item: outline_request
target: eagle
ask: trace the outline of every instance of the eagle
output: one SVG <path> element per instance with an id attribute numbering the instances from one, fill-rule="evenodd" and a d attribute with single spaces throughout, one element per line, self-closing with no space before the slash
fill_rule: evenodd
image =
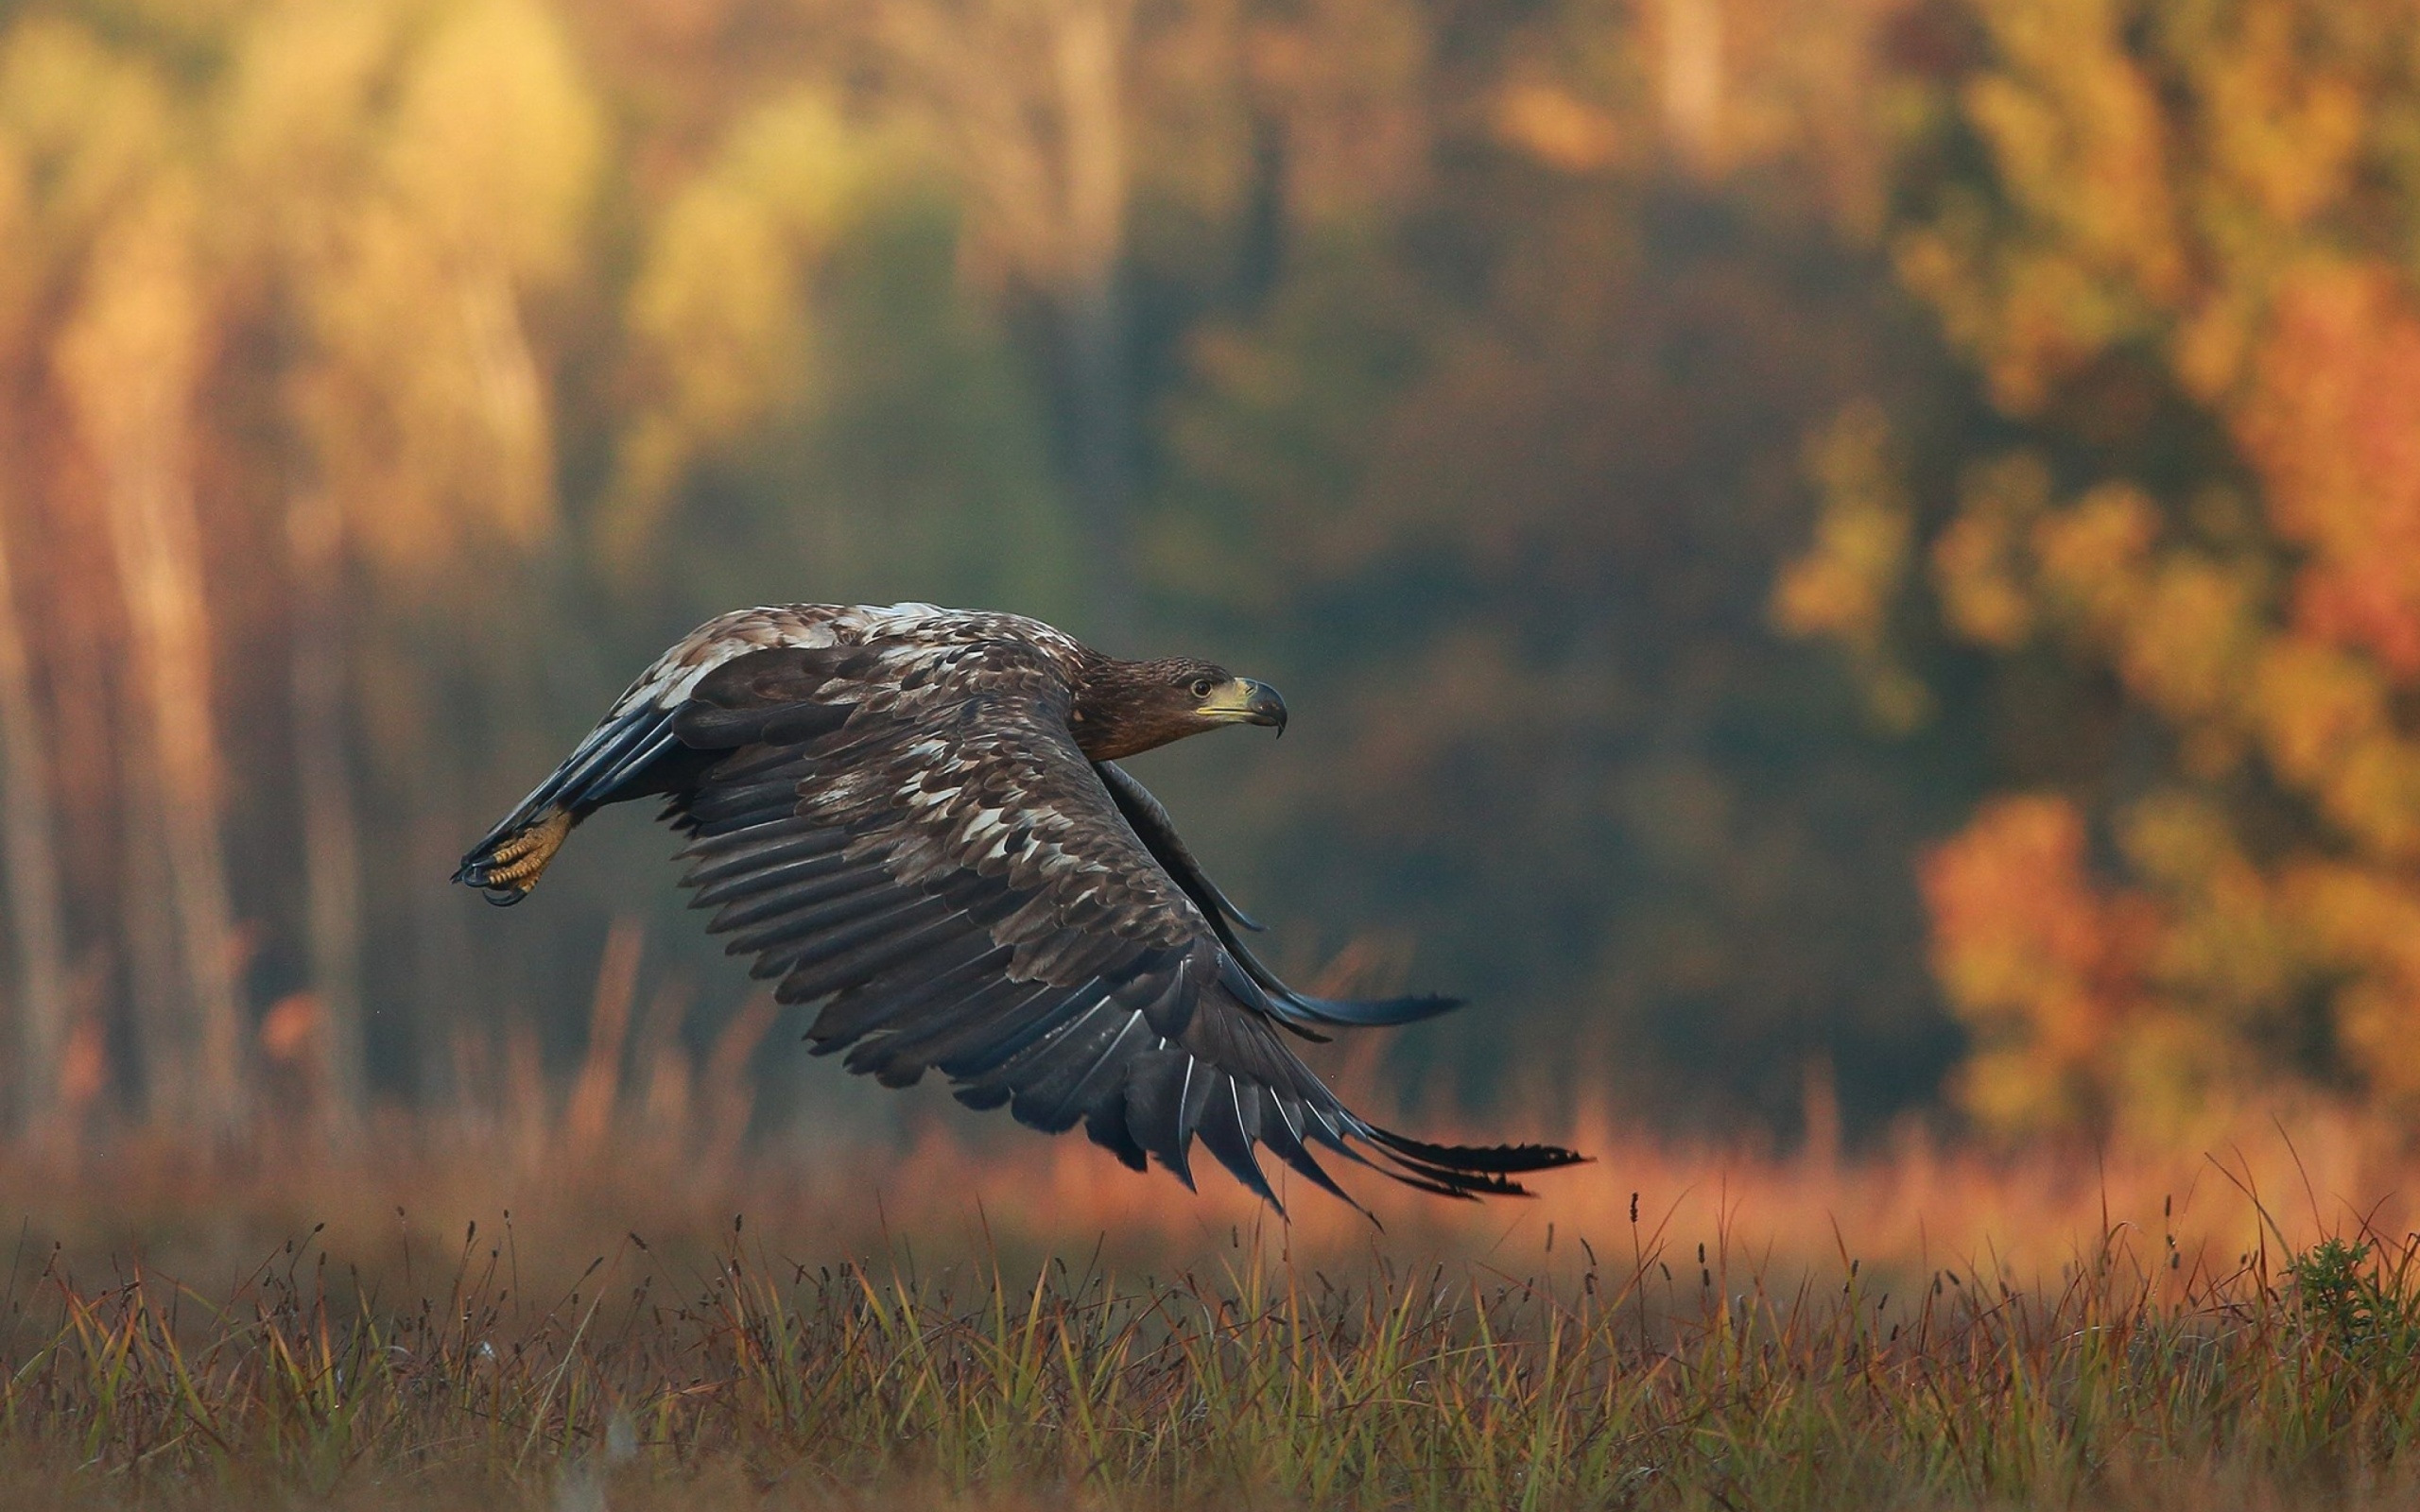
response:
<path id="1" fill-rule="evenodd" d="M 1323 1029 L 1411 1023 L 1461 1005 L 1440 995 L 1354 1001 L 1307 995 L 1282 982 L 1236 933 L 1262 929 L 1206 875 L 1162 806 L 1118 762 L 1201 731 L 1237 723 L 1284 730 L 1288 709 L 1273 688 L 1203 660 L 1112 658 L 1033 618 L 909 603 L 885 607 L 808 604 L 738 610 L 702 624 L 643 673 L 563 762 L 470 850 L 454 878 L 503 904 L 527 897 L 578 824 L 603 805 L 655 796 L 683 835 L 691 902 L 785 1005 L 821 1005 L 805 1039 L 888 1087 L 907 1087 L 938 1068 L 962 1102 L 1056 1134 L 1077 1126 L 1136 1171 L 1155 1160 L 1190 1188 L 1196 1140 L 1244 1186 L 1283 1212 L 1256 1149 L 1357 1209 L 1314 1154 L 1324 1150 L 1422 1190 L 1459 1198 L 1528 1193 L 1514 1177 L 1583 1159 L 1551 1144 L 1460 1147 L 1406 1137 L 1355 1115 L 1281 1038 L 1326 1039 Z"/>

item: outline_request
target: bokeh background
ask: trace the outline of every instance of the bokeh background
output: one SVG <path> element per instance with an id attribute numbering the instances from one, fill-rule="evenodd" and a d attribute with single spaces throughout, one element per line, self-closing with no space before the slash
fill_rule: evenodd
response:
<path id="1" fill-rule="evenodd" d="M 1281 968 L 1335 986 L 1434 988 L 1476 1002 L 1344 1067 L 1432 1122 L 1868 1141 L 1911 1119 L 1952 1140 L 2186 1136 L 2264 1098 L 2325 1102 L 2394 1127 L 2420 1087 L 2420 4 L 2381 0 L 16 0 L 0 17 L 0 1106 L 35 1137 L 475 1115 L 544 1099 L 576 1135 L 619 1118 L 711 1127 L 713 1140 L 905 1139 L 950 1107 L 936 1091 L 874 1095 L 817 1061 L 681 911 L 669 837 L 634 811 L 598 818 L 525 907 L 500 915 L 445 881 L 457 858 L 664 644 L 710 613 L 753 601 L 924 599 L 1032 612 L 1119 653 L 1208 655 L 1283 687 L 1295 717 L 1282 746 L 1229 734 L 1138 763 L 1227 889 L 1272 923 Z"/>

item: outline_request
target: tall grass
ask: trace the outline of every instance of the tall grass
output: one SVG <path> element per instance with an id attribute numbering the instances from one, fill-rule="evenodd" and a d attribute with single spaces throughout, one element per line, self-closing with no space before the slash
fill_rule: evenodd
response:
<path id="1" fill-rule="evenodd" d="M 1996 1263 L 1867 1264 L 1843 1230 L 1824 1263 L 1789 1261 L 1737 1211 L 1701 1243 L 1639 1200 L 1594 1238 L 1549 1230 L 1452 1260 L 1425 1260 L 1365 1228 L 1357 1253 L 1316 1250 L 1268 1220 L 1149 1271 L 1121 1271 L 1102 1257 L 1016 1262 L 981 1231 L 937 1262 L 901 1234 L 856 1259 L 818 1254 L 743 1218 L 655 1243 L 634 1231 L 589 1255 L 532 1254 L 518 1219 L 458 1227 L 441 1248 L 403 1214 L 392 1247 L 365 1269 L 302 1231 L 216 1288 L 164 1275 L 127 1250 L 81 1275 L 75 1246 L 20 1243 L 0 1332 L 0 1495 L 99 1503 L 629 1505 L 993 1503 L 1107 1506 L 1654 1507 L 2207 1505 L 2221 1501 L 2409 1503 L 2420 1412 L 2420 1242 L 2354 1217 L 2333 1235 L 2300 1238 L 2261 1200 L 2242 1247 L 2217 1261 L 2173 1229 L 2108 1222 L 2051 1271 L 2023 1280 Z"/>
<path id="2" fill-rule="evenodd" d="M 132 1129 L 0 1155 L 0 1213 L 17 1221 L 0 1307 L 0 1505 L 544 1506 L 552 1512 L 738 1506 L 1669 1508 L 2420 1505 L 2419 1158 L 2404 1129 L 2327 1108 L 2274 1108 L 2182 1143 L 1984 1152 L 1910 1128 L 1850 1154 L 1824 1128 L 1798 1148 L 1672 1143 L 1585 1109 L 1566 1126 L 1464 1131 L 1562 1139 L 1599 1162 L 1545 1178 L 1535 1203 L 1450 1204 L 1359 1182 L 1386 1227 L 1310 1192 L 1290 1192 L 1291 1224 L 1214 1179 L 1198 1196 L 1070 1140 L 1047 1141 L 925 1096 L 885 1105 L 941 1109 L 904 1143 L 845 1137 L 846 1118 L 749 1142 L 748 1056 L 770 1020 L 749 1013 L 699 1063 L 600 1010 L 587 1062 L 562 1086 L 544 1080 L 534 1042 L 463 1057 L 464 1106 L 330 1142 L 304 1107 L 227 1146 Z"/>

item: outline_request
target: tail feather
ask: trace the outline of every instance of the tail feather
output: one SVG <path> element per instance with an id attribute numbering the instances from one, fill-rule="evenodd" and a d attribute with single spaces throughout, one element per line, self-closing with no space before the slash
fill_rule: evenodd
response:
<path id="1" fill-rule="evenodd" d="M 1466 1000 L 1435 994 L 1416 994 L 1386 999 L 1345 999 L 1319 997 L 1288 990 L 1269 992 L 1276 1015 L 1290 1025 L 1311 1024 L 1354 1027 L 1383 1027 L 1408 1024 L 1459 1009 Z"/>
<path id="2" fill-rule="evenodd" d="M 1437 1144 L 1366 1124 L 1356 1131 L 1390 1163 L 1376 1168 L 1404 1183 L 1449 1196 L 1471 1198 L 1485 1195 L 1530 1195 L 1533 1194 L 1512 1177 L 1589 1162 L 1593 1158 L 1558 1146 L 1536 1143 L 1469 1146 Z"/>

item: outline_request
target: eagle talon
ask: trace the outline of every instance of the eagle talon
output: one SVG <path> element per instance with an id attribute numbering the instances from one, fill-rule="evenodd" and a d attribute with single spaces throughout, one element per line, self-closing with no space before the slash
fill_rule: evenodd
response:
<path id="1" fill-rule="evenodd" d="M 492 843 L 464 861 L 455 879 L 481 890 L 492 903 L 506 907 L 527 896 L 561 848 L 575 821 L 572 813 L 559 808 L 544 817 Z"/>

